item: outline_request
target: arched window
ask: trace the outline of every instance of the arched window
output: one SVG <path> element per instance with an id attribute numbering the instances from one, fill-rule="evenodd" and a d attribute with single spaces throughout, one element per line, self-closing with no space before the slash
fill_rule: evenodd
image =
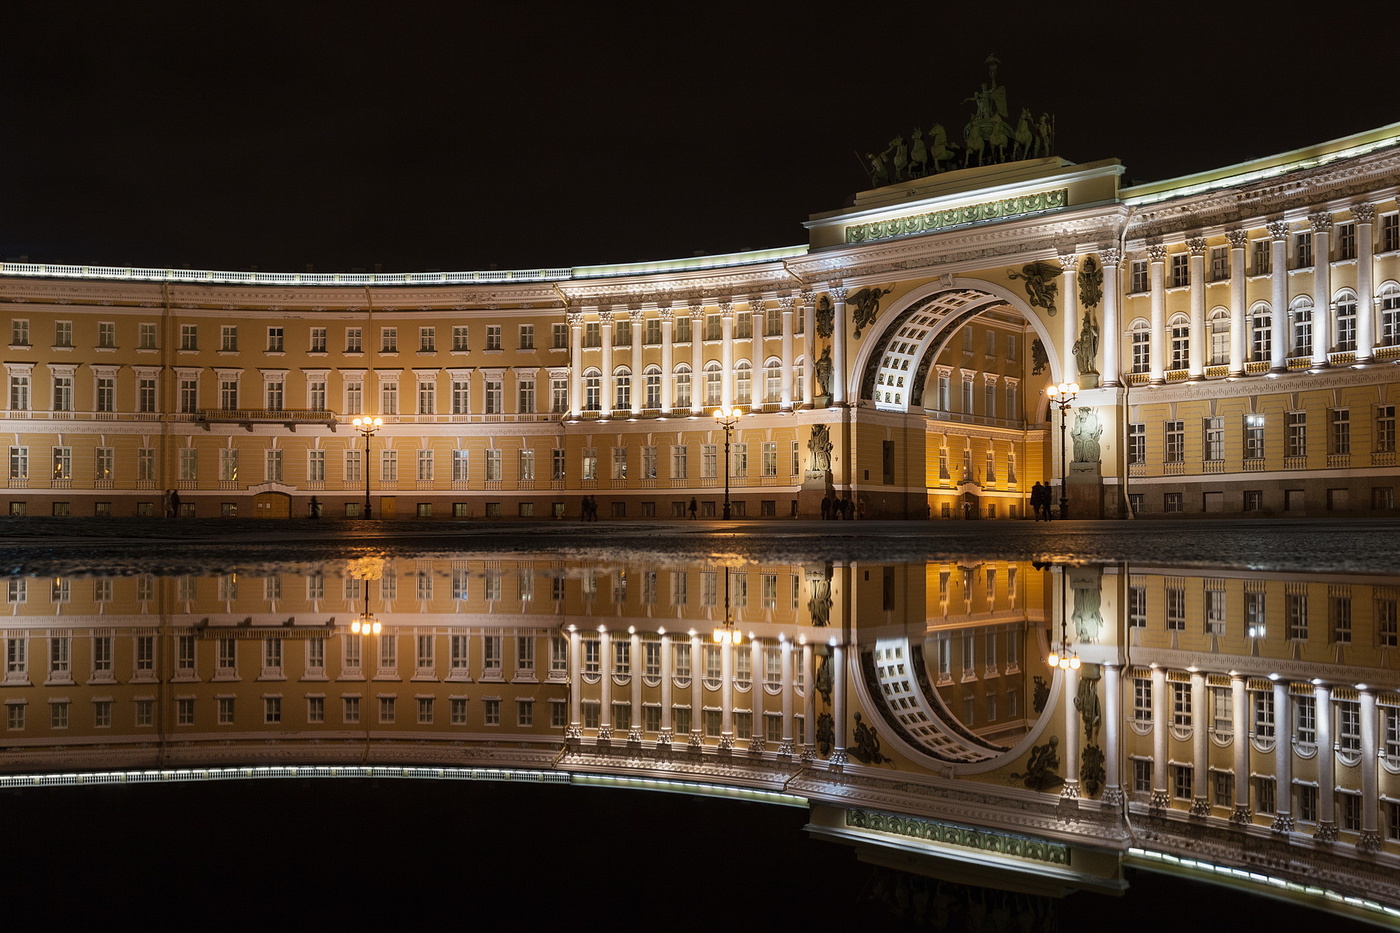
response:
<path id="1" fill-rule="evenodd" d="M 1393 281 L 1385 282 L 1379 292 L 1379 322 L 1378 345 L 1389 346 L 1400 344 L 1400 285 Z"/>
<path id="2" fill-rule="evenodd" d="M 723 400 L 722 391 L 722 382 L 723 376 L 721 364 L 716 361 L 711 361 L 705 365 L 705 404 L 709 406 L 721 405 Z"/>
<path id="3" fill-rule="evenodd" d="M 752 401 L 752 366 L 747 360 L 740 360 L 735 367 L 735 378 L 736 384 L 735 403 L 741 405 L 750 405 Z"/>
<path id="4" fill-rule="evenodd" d="M 616 369 L 614 373 L 615 402 L 613 410 L 631 410 L 631 373 L 628 367 L 623 366 Z"/>
<path id="5" fill-rule="evenodd" d="M 1250 360 L 1254 362 L 1267 362 L 1271 360 L 1272 344 L 1272 312 L 1267 302 L 1257 302 L 1250 310 Z"/>
<path id="6" fill-rule="evenodd" d="M 1190 328 L 1188 318 L 1183 314 L 1176 314 L 1168 321 L 1169 343 L 1169 351 L 1170 355 L 1168 369 L 1173 370 L 1187 369 L 1189 365 L 1190 347 Z"/>
<path id="7" fill-rule="evenodd" d="M 1356 351 L 1357 311 L 1357 297 L 1351 289 L 1341 289 L 1334 298 L 1336 347 L 1336 351 Z"/>
<path id="8" fill-rule="evenodd" d="M 805 358 L 799 357 L 794 364 L 794 402 L 796 403 L 805 401 L 805 380 L 804 376 L 805 368 Z"/>
<path id="9" fill-rule="evenodd" d="M 1208 317 L 1208 323 L 1210 358 L 1210 365 L 1226 365 L 1229 361 L 1230 327 L 1230 315 L 1227 309 L 1220 307 L 1211 311 Z"/>
<path id="10" fill-rule="evenodd" d="M 775 404 L 782 402 L 782 364 L 779 358 L 771 358 L 765 363 L 764 386 L 764 403 Z"/>
<path id="11" fill-rule="evenodd" d="M 584 411 L 601 411 L 601 372 L 595 368 L 586 369 L 583 375 L 584 387 Z"/>
<path id="12" fill-rule="evenodd" d="M 1150 369 L 1150 324 L 1144 319 L 1134 320 L 1130 328 L 1130 364 L 1132 373 L 1147 373 Z M 946 404 L 941 401 L 939 407 L 946 408 Z"/>
<path id="13" fill-rule="evenodd" d="M 674 408 L 679 409 L 689 409 L 692 403 L 691 380 L 691 370 L 687 364 L 680 364 L 675 369 L 675 389 Z"/>
<path id="14" fill-rule="evenodd" d="M 644 372 L 645 382 L 645 397 L 644 408 L 649 409 L 661 409 L 661 372 L 660 367 L 653 364 L 646 367 Z"/>
<path id="15" fill-rule="evenodd" d="M 1295 357 L 1302 356 L 1310 356 L 1312 351 L 1312 319 L 1313 307 L 1310 299 L 1301 295 L 1290 304 L 1289 314 L 1291 325 L 1291 340 L 1290 355 Z"/>

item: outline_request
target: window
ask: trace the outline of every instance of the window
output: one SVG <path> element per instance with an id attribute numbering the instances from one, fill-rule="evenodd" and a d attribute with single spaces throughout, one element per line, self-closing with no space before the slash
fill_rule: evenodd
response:
<path id="1" fill-rule="evenodd" d="M 1185 252 L 1172 253 L 1170 264 L 1170 287 L 1175 288 L 1188 286 L 1190 282 L 1189 254 Z"/>
<path id="2" fill-rule="evenodd" d="M 1261 638 L 1266 636 L 1266 594 L 1261 590 L 1247 590 L 1244 595 L 1245 621 L 1246 636 L 1250 638 Z"/>
<path id="3" fill-rule="evenodd" d="M 137 382 L 138 398 L 138 411 L 144 413 L 154 413 L 156 409 L 156 381 L 154 377 L 143 377 L 138 378 Z"/>
<path id="4" fill-rule="evenodd" d="M 1220 461 L 1224 459 L 1224 429 L 1222 416 L 1212 416 L 1204 419 L 1204 461 Z"/>
<path id="5" fill-rule="evenodd" d="M 1203 592 L 1205 633 L 1212 635 L 1221 636 L 1225 635 L 1226 615 L 1226 595 L 1224 589 L 1208 588 Z"/>
<path id="6" fill-rule="evenodd" d="M 1300 411 L 1291 411 L 1286 413 L 1286 456 L 1291 457 L 1306 457 L 1306 412 Z"/>
<path id="7" fill-rule="evenodd" d="M 655 410 L 661 408 L 661 376 L 660 369 L 655 366 L 649 366 L 644 373 L 645 387 L 644 408 Z"/>
<path id="8" fill-rule="evenodd" d="M 309 347 L 308 348 L 310 353 L 325 353 L 327 350 L 327 328 L 323 327 L 310 327 Z"/>
<path id="9" fill-rule="evenodd" d="M 1139 321 L 1134 324 L 1131 331 L 1130 342 L 1131 373 L 1147 373 L 1150 369 L 1150 358 L 1151 336 L 1146 322 Z M 940 398 L 944 395 L 941 390 L 944 379 L 940 376 Z"/>
<path id="10" fill-rule="evenodd" d="M 398 478 L 397 459 L 397 451 L 390 449 L 381 451 L 381 481 L 387 483 L 396 482 Z"/>
<path id="11" fill-rule="evenodd" d="M 1337 299 L 1335 305 L 1335 350 L 1340 351 L 1355 351 L 1357 346 L 1356 342 L 1357 332 L 1357 298 L 1351 291 L 1344 291 Z"/>
<path id="12" fill-rule="evenodd" d="M 531 350 L 535 348 L 534 324 L 523 324 L 519 326 L 519 349 L 524 350 Z"/>
<path id="13" fill-rule="evenodd" d="M 531 414 L 535 412 L 535 381 L 533 377 L 522 377 L 518 380 L 518 403 L 517 412 L 524 414 Z"/>
<path id="14" fill-rule="evenodd" d="M 611 478 L 615 480 L 622 480 L 627 478 L 627 451 L 625 447 L 612 447 L 611 474 Z"/>
<path id="15" fill-rule="evenodd" d="M 1130 263 L 1130 293 L 1146 293 L 1149 289 L 1149 283 L 1148 264 L 1146 260 L 1135 260 Z"/>
<path id="16" fill-rule="evenodd" d="M 685 409 L 690 408 L 692 403 L 691 380 L 691 370 L 683 364 L 677 368 L 675 376 L 675 395 L 674 408 L 679 409 Z"/>
<path id="17" fill-rule="evenodd" d="M 54 346 L 57 348 L 71 348 L 73 345 L 73 326 L 71 321 L 59 321 L 55 323 L 55 333 Z"/>
<path id="18" fill-rule="evenodd" d="M 399 394 L 397 381 L 382 381 L 380 388 L 381 392 L 380 413 L 388 415 L 396 415 L 399 411 Z"/>
<path id="19" fill-rule="evenodd" d="M 1377 594 L 1374 598 L 1374 617 L 1376 622 L 1377 638 L 1378 644 L 1383 647 L 1395 647 L 1400 644 L 1400 613 L 1396 596 Z"/>
<path id="20" fill-rule="evenodd" d="M 238 341 L 237 326 L 231 325 L 222 325 L 221 329 L 220 352 L 236 352 L 238 348 Z"/>
<path id="21" fill-rule="evenodd" d="M 280 378 L 270 380 L 265 383 L 265 409 L 272 411 L 282 410 L 285 396 L 284 382 Z"/>
<path id="22" fill-rule="evenodd" d="M 381 353 L 397 353 L 398 349 L 397 336 L 397 327 L 383 327 L 381 330 Z"/>
<path id="23" fill-rule="evenodd" d="M 1300 696 L 1294 698 L 1295 706 L 1295 742 L 1304 745 L 1316 745 L 1316 707 L 1315 698 L 1310 696 Z"/>
<path id="24" fill-rule="evenodd" d="M 24 319 L 13 319 L 12 323 L 11 346 L 18 347 L 25 347 L 30 346 L 30 336 L 29 321 Z"/>
<path id="25" fill-rule="evenodd" d="M 1391 213 L 1381 217 L 1380 224 L 1379 252 L 1388 252 L 1400 250 L 1400 214 Z"/>
<path id="26" fill-rule="evenodd" d="M 114 448 L 108 447 L 100 447 L 95 449 L 95 479 L 101 481 L 109 481 L 113 479 L 114 469 Z"/>
<path id="27" fill-rule="evenodd" d="M 1245 415 L 1244 424 L 1244 459 L 1262 459 L 1264 455 L 1264 415 Z"/>
<path id="28" fill-rule="evenodd" d="M 503 414 L 503 380 L 499 377 L 488 377 L 485 381 L 485 414 Z"/>
<path id="29" fill-rule="evenodd" d="M 1169 348 L 1170 354 L 1169 369 L 1174 370 L 1188 369 L 1189 365 L 1190 351 L 1190 326 L 1185 316 L 1180 315 L 1173 317 L 1169 325 L 1170 339 Z"/>
<path id="30" fill-rule="evenodd" d="M 454 377 L 451 384 L 451 397 L 452 415 L 463 415 L 469 413 L 469 381 L 464 377 L 460 378 Z"/>
<path id="31" fill-rule="evenodd" d="M 16 373 L 10 375 L 10 409 L 17 411 L 26 411 L 30 409 L 30 375 L 26 373 L 20 374 Z"/>
<path id="32" fill-rule="evenodd" d="M 1250 322 L 1250 360 L 1256 362 L 1269 362 L 1272 350 L 1272 316 L 1267 306 L 1257 306 L 1251 311 Z"/>
<path id="33" fill-rule="evenodd" d="M 419 380 L 417 384 L 417 393 L 418 397 L 417 406 L 418 414 L 434 414 L 436 406 L 436 381 L 430 377 Z"/>
<path id="34" fill-rule="evenodd" d="M 1170 684 L 1172 699 L 1172 724 L 1178 727 L 1187 728 L 1192 727 L 1192 684 L 1184 682 L 1174 682 Z"/>
<path id="35" fill-rule="evenodd" d="M 116 325 L 112 322 L 100 322 L 98 325 L 98 348 L 108 349 L 116 347 Z"/>
<path id="36" fill-rule="evenodd" d="M 1313 266 L 1312 237 L 1312 232 L 1301 231 L 1294 234 L 1294 244 L 1295 268 L 1306 268 Z"/>
<path id="37" fill-rule="evenodd" d="M 1396 448 L 1396 422 L 1394 405 L 1379 405 L 1375 411 L 1375 451 L 1380 452 L 1394 452 Z"/>
<path id="38" fill-rule="evenodd" d="M 154 482 L 156 471 L 155 448 L 138 448 L 137 455 L 137 476 L 138 482 Z"/>
<path id="39" fill-rule="evenodd" d="M 434 457 L 432 449 L 421 449 L 417 451 L 417 479 L 420 481 L 432 481 L 434 473 Z"/>
<path id="40" fill-rule="evenodd" d="M 487 325 L 486 332 L 486 345 L 485 349 L 489 351 L 497 351 L 502 349 L 501 325 Z"/>
<path id="41" fill-rule="evenodd" d="M 569 328 L 568 324 L 556 323 L 552 325 L 552 349 L 568 349 L 569 345 Z"/>
<path id="42" fill-rule="evenodd" d="M 1147 591 L 1145 586 L 1139 585 L 1134 585 L 1129 587 L 1128 596 L 1128 623 L 1130 628 L 1145 628 L 1147 623 Z"/>
<path id="43" fill-rule="evenodd" d="M 613 408 L 617 410 L 627 410 L 631 408 L 631 379 L 630 372 L 624 368 L 618 370 L 614 375 L 615 401 Z"/>
<path id="44" fill-rule="evenodd" d="M 1285 623 L 1289 640 L 1306 640 L 1308 635 L 1308 598 L 1305 585 L 1297 584 L 1289 587 L 1285 595 Z"/>
<path id="45" fill-rule="evenodd" d="M 176 724 L 180 726 L 190 726 L 194 724 L 195 720 L 195 700 L 192 698 L 177 698 L 176 703 Z"/>
<path id="46" fill-rule="evenodd" d="M 420 353 L 429 353 L 436 351 L 435 327 L 419 327 L 419 344 L 418 349 Z"/>
<path id="47" fill-rule="evenodd" d="M 568 401 L 568 379 L 561 377 L 551 377 L 550 383 L 551 401 L 551 412 L 557 414 L 565 413 L 569 410 Z"/>
<path id="48" fill-rule="evenodd" d="M 285 345 L 285 331 L 284 327 L 279 326 L 267 328 L 267 352 L 272 352 L 279 353 L 284 351 Z"/>
<path id="49" fill-rule="evenodd" d="M 1186 627 L 1186 605 L 1184 585 L 1172 585 L 1165 588 L 1165 626 L 1168 631 L 1184 631 Z"/>
<path id="50" fill-rule="evenodd" d="M 227 411 L 238 410 L 238 392 L 239 384 L 237 376 L 221 375 L 219 381 L 220 409 Z"/>
<path id="51" fill-rule="evenodd" d="M 345 332 L 346 344 L 345 352 L 350 353 L 363 353 L 363 329 L 359 327 L 347 327 Z"/>
<path id="52" fill-rule="evenodd" d="M 1312 309 L 1310 301 L 1304 297 L 1294 301 L 1289 313 L 1292 320 L 1292 336 L 1291 355 L 1296 356 L 1305 356 L 1311 354 L 1312 344 Z"/>
<path id="53" fill-rule="evenodd" d="M 219 452 L 219 479 L 223 482 L 236 482 L 238 478 L 238 449 L 222 448 Z"/>
<path id="54" fill-rule="evenodd" d="M 1182 462 L 1184 458 L 1184 421 L 1167 421 L 1164 426 L 1165 432 L 1165 462 Z"/>
<path id="55" fill-rule="evenodd" d="M 71 376 L 65 375 L 54 376 L 53 383 L 53 411 L 73 411 L 73 380 Z"/>
<path id="56" fill-rule="evenodd" d="M 9 476 L 11 480 L 24 480 L 28 478 L 28 447 L 10 447 Z"/>
<path id="57" fill-rule="evenodd" d="M 486 458 L 485 465 L 486 475 L 485 477 L 488 482 L 499 482 L 502 478 L 502 459 L 500 450 L 495 448 L 486 450 Z"/>
<path id="58" fill-rule="evenodd" d="M 53 450 L 52 479 L 65 481 L 72 479 L 72 447 L 55 447 Z"/>
<path id="59" fill-rule="evenodd" d="M 1349 592 L 1341 593 L 1333 593 L 1329 597 L 1328 604 L 1329 618 L 1333 644 L 1349 644 L 1352 640 L 1352 600 Z"/>
<path id="60" fill-rule="evenodd" d="M 1357 754 L 1361 749 L 1360 707 L 1358 701 L 1344 700 L 1338 700 L 1336 704 L 1338 728 L 1337 733 L 1337 740 L 1338 750 L 1344 753 Z"/>
<path id="61" fill-rule="evenodd" d="M 1350 454 L 1350 428 L 1349 409 L 1334 409 L 1330 411 L 1331 425 L 1331 454 Z"/>
<path id="62" fill-rule="evenodd" d="M 1210 249 L 1210 279 L 1215 282 L 1228 278 L 1230 274 L 1229 253 L 1229 247 L 1221 246 Z"/>

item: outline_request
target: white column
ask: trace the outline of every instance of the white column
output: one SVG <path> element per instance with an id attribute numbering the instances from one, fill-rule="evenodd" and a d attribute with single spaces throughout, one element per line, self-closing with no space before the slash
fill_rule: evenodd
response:
<path id="1" fill-rule="evenodd" d="M 693 633 L 690 637 L 691 653 L 691 729 L 688 741 L 689 748 L 699 750 L 703 745 L 704 703 L 703 685 L 704 661 L 700 636 Z"/>
<path id="2" fill-rule="evenodd" d="M 1148 246 L 1150 278 L 1150 333 L 1149 356 L 1149 383 L 1157 386 L 1165 382 L 1165 343 L 1167 339 L 1165 320 L 1165 269 L 1166 247 L 1161 245 Z"/>
<path id="3" fill-rule="evenodd" d="M 1313 839 L 1323 843 L 1335 842 L 1337 838 L 1337 827 L 1335 817 L 1335 752 L 1333 738 L 1333 715 L 1330 685 L 1315 685 L 1318 785 L 1318 826 Z"/>
<path id="4" fill-rule="evenodd" d="M 794 299 L 790 296 L 782 296 L 778 299 L 782 321 L 781 353 L 782 365 L 781 398 L 782 410 L 789 411 L 793 409 L 794 395 L 794 368 L 795 364 L 794 351 Z"/>
<path id="5" fill-rule="evenodd" d="M 692 414 L 699 414 L 704 411 L 706 386 L 704 368 L 704 324 L 703 305 L 697 302 L 690 304 L 692 360 L 691 408 Z"/>
<path id="6" fill-rule="evenodd" d="M 1309 215 L 1313 233 L 1313 309 L 1312 332 L 1313 339 L 1312 362 L 1314 367 L 1326 366 L 1332 342 L 1330 235 L 1332 220 L 1331 213 L 1319 211 Z"/>
<path id="7" fill-rule="evenodd" d="M 1058 256 L 1062 272 L 1061 290 L 1063 298 L 1061 314 L 1062 318 L 1061 354 L 1063 375 L 1062 381 L 1077 382 L 1079 376 L 1073 346 L 1077 339 L 1077 333 L 1079 324 L 1078 315 L 1077 269 L 1079 258 L 1074 252 Z"/>
<path id="8" fill-rule="evenodd" d="M 600 410 L 603 416 L 609 415 L 613 410 L 615 398 L 615 391 L 613 375 L 613 313 L 609 310 L 599 310 L 601 347 Z"/>
<path id="9" fill-rule="evenodd" d="M 1271 237 L 1271 269 L 1270 273 L 1271 289 L 1272 332 L 1271 337 L 1271 371 L 1278 372 L 1286 371 L 1287 365 L 1286 360 L 1289 355 L 1287 247 L 1290 227 L 1287 221 L 1275 221 L 1267 224 Z"/>
<path id="10" fill-rule="evenodd" d="M 1205 675 L 1197 670 L 1191 673 L 1192 720 L 1193 778 L 1193 797 L 1190 809 L 1191 816 L 1205 817 L 1210 815 L 1207 747 L 1208 743 L 1208 727 L 1212 718 Z"/>
<path id="11" fill-rule="evenodd" d="M 1168 775 L 1168 719 L 1169 705 L 1165 668 L 1153 667 L 1151 673 L 1153 724 L 1153 761 L 1150 809 L 1164 809 L 1168 806 L 1169 796 L 1167 787 Z"/>
<path id="12" fill-rule="evenodd" d="M 645 393 L 645 380 L 643 373 L 644 320 L 641 310 L 629 311 L 631 344 L 631 412 L 635 415 L 640 414 L 644 407 Z"/>
<path id="13" fill-rule="evenodd" d="M 719 748 L 723 751 L 732 749 L 734 742 L 733 709 L 734 646 L 728 641 L 721 643 L 721 698 L 722 720 Z"/>
<path id="14" fill-rule="evenodd" d="M 753 753 L 762 753 L 766 747 L 766 731 L 764 715 L 764 705 L 766 669 L 763 662 L 763 646 L 758 639 L 752 638 L 748 644 L 751 655 L 750 665 L 752 674 L 750 687 L 751 731 L 749 750 Z"/>
<path id="15" fill-rule="evenodd" d="M 658 746 L 671 747 L 674 727 L 672 690 L 674 674 L 673 659 L 673 647 L 668 633 L 662 632 L 659 637 L 661 660 L 661 678 L 660 691 L 661 715 L 660 732 L 657 742 Z"/>
<path id="16" fill-rule="evenodd" d="M 722 336 L 721 361 L 722 373 L 722 406 L 727 413 L 734 405 L 734 383 L 735 379 L 733 351 L 734 308 L 732 301 L 724 300 L 718 306 L 721 314 Z"/>
<path id="17" fill-rule="evenodd" d="M 570 723 L 565 738 L 578 739 L 582 736 L 581 715 L 582 685 L 582 667 L 581 634 L 577 629 L 571 626 L 569 632 L 570 660 Z"/>
<path id="18" fill-rule="evenodd" d="M 1121 784 L 1121 716 L 1121 667 L 1116 664 L 1103 664 L 1105 697 L 1105 709 L 1104 722 L 1106 777 L 1103 801 L 1111 806 L 1121 806 L 1124 800 Z"/>
<path id="19" fill-rule="evenodd" d="M 631 670 L 629 675 L 631 688 L 629 700 L 630 710 L 627 742 L 632 743 L 640 743 L 643 737 L 642 720 L 643 705 L 642 700 L 642 678 L 641 674 L 643 662 L 641 636 L 634 632 L 630 635 Z"/>
<path id="20" fill-rule="evenodd" d="M 1207 241 L 1198 237 L 1187 240 L 1189 255 L 1189 326 L 1190 330 L 1188 354 L 1188 380 L 1197 381 L 1203 378 L 1206 339 L 1205 322 L 1205 280 L 1204 259 Z"/>
<path id="21" fill-rule="evenodd" d="M 1064 766 L 1065 779 L 1061 789 L 1061 798 L 1076 798 L 1080 796 L 1080 772 L 1079 768 L 1080 748 L 1080 730 L 1079 713 L 1075 703 L 1079 681 L 1079 671 L 1069 667 L 1061 672 L 1062 684 L 1061 694 L 1063 707 L 1065 739 L 1062 751 Z M 1068 586 L 1068 579 L 1062 579 L 1062 586 Z"/>
<path id="22" fill-rule="evenodd" d="M 1248 351 L 1248 328 L 1246 282 L 1246 248 L 1249 238 L 1244 230 L 1228 230 L 1226 235 L 1230 245 L 1230 316 L 1229 376 L 1243 375 Z"/>
<path id="23" fill-rule="evenodd" d="M 1292 759 L 1292 715 L 1291 700 L 1287 681 L 1280 679 L 1273 681 L 1275 735 L 1275 818 L 1271 826 L 1273 833 L 1289 834 L 1294 828 L 1294 820 L 1291 814 Z"/>
<path id="24" fill-rule="evenodd" d="M 583 411 L 585 403 L 583 388 L 583 313 L 579 311 L 568 311 L 567 318 L 571 333 L 570 344 L 570 412 L 576 415 Z"/>
<path id="25" fill-rule="evenodd" d="M 1361 766 L 1362 822 L 1357 847 L 1363 851 L 1374 852 L 1380 848 L 1377 768 L 1380 751 L 1378 746 L 1377 707 L 1375 694 L 1371 688 L 1358 688 L 1361 736 Z"/>
<path id="26" fill-rule="evenodd" d="M 662 371 L 661 392 L 661 410 L 666 413 L 671 413 L 674 405 L 674 353 L 672 344 L 674 317 L 674 310 L 668 306 L 659 309 L 662 335 L 661 351 L 662 355 L 661 366 Z"/>
<path id="27" fill-rule="evenodd" d="M 1351 206 L 1356 228 L 1357 294 L 1356 362 L 1367 362 L 1371 360 L 1375 342 L 1374 255 L 1373 226 L 1374 208 L 1372 204 L 1362 202 Z"/>
<path id="28" fill-rule="evenodd" d="M 841 406 L 846 404 L 846 398 L 848 374 L 846 367 L 846 302 L 847 290 L 842 284 L 830 287 L 829 292 L 833 305 L 832 383 L 831 388 L 833 406 Z M 815 358 L 808 364 L 815 371 Z"/>
<path id="29" fill-rule="evenodd" d="M 811 289 L 803 289 L 800 296 L 804 325 L 804 352 L 805 362 L 803 378 L 804 384 L 803 398 L 807 407 L 811 407 L 816 394 L 816 348 L 817 340 L 815 320 L 815 303 L 814 294 Z"/>
<path id="30" fill-rule="evenodd" d="M 847 763 L 846 741 L 847 737 L 846 720 L 846 689 L 845 656 L 843 646 L 839 645 L 831 646 L 829 662 L 833 665 L 833 749 L 829 762 L 832 767 L 839 770 Z"/>
<path id="31" fill-rule="evenodd" d="M 605 630 L 599 632 L 600 674 L 599 680 L 600 688 L 600 711 L 598 737 L 600 741 L 609 740 L 613 737 L 612 703 L 613 660 L 610 633 Z"/>
<path id="32" fill-rule="evenodd" d="M 1121 254 L 1118 248 L 1106 248 L 1100 250 L 1103 273 L 1103 317 L 1101 334 L 1102 370 L 1102 384 L 1106 386 L 1120 386 L 1122 334 L 1120 316 L 1120 288 L 1119 277 Z M 1008 417 L 1015 417 L 1014 413 L 1008 413 Z"/>
<path id="33" fill-rule="evenodd" d="M 803 761 L 811 762 L 815 759 L 816 695 L 813 665 L 813 646 L 808 642 L 802 646 L 803 650 L 801 662 L 803 668 L 804 698 L 804 740 L 801 756 Z"/>
<path id="34" fill-rule="evenodd" d="M 1231 674 L 1233 728 L 1233 744 L 1234 804 L 1230 819 L 1231 824 L 1248 825 L 1252 820 L 1249 798 L 1250 762 L 1248 726 L 1249 721 L 1248 712 L 1249 695 L 1244 675 Z"/>
<path id="35" fill-rule="evenodd" d="M 780 643 L 781 657 L 782 702 L 782 739 L 777 753 L 780 758 L 790 759 L 794 752 L 794 726 L 793 644 L 790 638 L 784 637 Z"/>

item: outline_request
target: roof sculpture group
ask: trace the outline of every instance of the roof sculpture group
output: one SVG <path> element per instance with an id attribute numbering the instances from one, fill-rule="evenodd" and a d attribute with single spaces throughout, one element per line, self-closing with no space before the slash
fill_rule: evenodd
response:
<path id="1" fill-rule="evenodd" d="M 963 144 L 951 142 L 943 125 L 937 122 L 926 132 L 920 127 L 914 128 L 907 138 L 896 136 L 882 152 L 866 154 L 865 163 L 872 187 L 911 180 L 950 170 L 1052 155 L 1054 146 L 1054 117 L 1044 110 L 1037 119 L 1033 117 L 1031 109 L 1023 106 L 1014 127 L 1009 121 L 1005 87 L 997 83 L 998 58 L 991 54 L 986 61 L 990 77 L 965 102 L 974 103 L 974 108 L 963 129 Z"/>

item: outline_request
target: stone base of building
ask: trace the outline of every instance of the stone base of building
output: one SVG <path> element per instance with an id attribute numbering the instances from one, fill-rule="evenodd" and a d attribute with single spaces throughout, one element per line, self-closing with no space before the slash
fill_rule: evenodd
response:
<path id="1" fill-rule="evenodd" d="M 833 493 L 831 471 L 808 471 L 805 475 L 803 483 L 799 490 L 797 504 L 797 517 L 804 519 L 818 519 L 822 518 L 821 505 L 823 498 Z"/>

